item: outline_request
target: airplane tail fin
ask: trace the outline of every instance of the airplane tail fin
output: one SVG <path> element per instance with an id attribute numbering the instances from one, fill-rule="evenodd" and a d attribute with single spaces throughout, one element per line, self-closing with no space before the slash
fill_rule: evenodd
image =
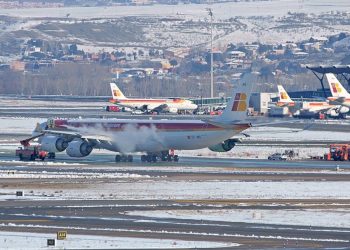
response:
<path id="1" fill-rule="evenodd" d="M 236 122 L 236 123 L 246 119 L 248 110 L 250 94 L 251 94 L 251 85 L 246 83 L 243 83 L 234 90 L 233 93 L 231 100 L 227 103 L 227 105 L 222 114 L 215 119 L 214 122 L 222 124 L 230 124 Z"/>
<path id="2" fill-rule="evenodd" d="M 127 99 L 119 88 L 115 83 L 110 83 L 111 90 L 113 99 Z"/>
<path id="3" fill-rule="evenodd" d="M 292 103 L 293 101 L 288 94 L 282 85 L 277 85 L 278 89 L 279 101 L 281 103 Z"/>
<path id="4" fill-rule="evenodd" d="M 333 97 L 350 97 L 350 95 L 348 92 L 339 81 L 335 76 L 335 75 L 331 73 L 326 73 L 328 74 L 325 74 L 329 85 L 330 87 L 331 93 Z"/>

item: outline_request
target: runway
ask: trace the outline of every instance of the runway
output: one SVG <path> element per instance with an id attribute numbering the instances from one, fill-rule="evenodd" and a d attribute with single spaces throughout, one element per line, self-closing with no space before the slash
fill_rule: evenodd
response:
<path id="1" fill-rule="evenodd" d="M 233 242 L 241 243 L 243 248 L 282 247 L 292 248 L 307 247 L 315 248 L 322 247 L 349 247 L 349 231 L 345 229 L 303 226 L 292 226 L 245 223 L 233 223 L 221 221 L 160 218 L 128 215 L 127 211 L 146 211 L 150 209 L 166 210 L 175 208 L 179 210 L 209 210 L 213 208 L 208 204 L 186 202 L 160 200 L 152 201 L 145 200 L 131 201 L 106 201 L 96 200 L 92 201 L 66 201 L 62 202 L 42 201 L 34 203 L 23 201 L 0 203 L 4 215 L 0 215 L 0 223 L 8 222 L 21 225 L 21 230 L 27 230 L 31 232 L 55 232 L 60 229 L 65 229 L 70 233 L 118 236 L 155 238 L 179 240 Z M 262 205 L 256 204 L 246 207 L 233 204 L 224 205 L 224 209 L 251 209 L 255 207 L 264 207 L 276 201 L 271 200 Z M 299 207 L 291 204 L 288 209 L 296 209 Z M 13 225 L 12 230 L 19 230 Z M 346 201 L 348 206 L 350 201 Z M 270 209 L 279 209 L 275 207 Z M 1 229 L 10 229 L 6 227 Z M 238 200 L 236 202 L 243 202 Z"/>
<path id="2" fill-rule="evenodd" d="M 193 157 L 183 157 L 179 163 L 169 163 L 145 164 L 138 161 L 128 164 L 111 162 L 113 154 L 99 154 L 77 162 L 60 153 L 54 162 L 22 162 L 12 161 L 9 154 L 2 154 L 0 158 L 0 208 L 0 229 L 8 231 L 54 233 L 59 230 L 66 230 L 71 234 L 75 234 L 162 239 L 234 243 L 240 244 L 239 248 L 252 249 L 260 249 L 264 247 L 289 248 L 349 247 L 350 228 L 301 225 L 256 222 L 245 222 L 217 219 L 205 216 L 206 213 L 224 213 L 228 211 L 249 212 L 253 217 L 256 210 L 263 214 L 271 212 L 308 210 L 328 212 L 334 210 L 348 211 L 350 207 L 350 199 L 327 195 L 327 183 L 338 185 L 340 189 L 347 189 L 350 174 L 349 163 L 340 163 L 342 171 L 335 171 L 334 162 L 313 162 L 309 161 L 291 162 L 273 162 L 264 160 L 216 159 Z M 279 185 L 285 183 L 293 189 L 294 182 L 302 186 L 309 182 L 311 186 L 304 186 L 311 192 L 311 196 L 299 197 L 292 192 L 284 197 L 271 194 L 262 199 L 248 195 L 244 198 L 239 193 L 230 195 L 229 185 L 233 184 L 250 189 L 259 183 Z M 312 185 L 319 182 L 325 190 L 325 197 L 313 196 Z M 200 194 L 201 187 L 208 187 L 213 193 L 208 197 L 205 190 Z M 166 190 L 160 191 L 164 185 L 172 187 L 174 196 Z M 23 197 L 15 197 L 16 189 L 25 192 Z M 186 214 L 203 214 L 197 218 L 186 218 Z M 169 217 L 157 216 L 157 213 L 169 213 Z M 185 213 L 181 216 L 173 217 L 174 213 Z M 276 192 L 262 189 L 258 187 L 261 192 Z M 190 184 L 189 188 L 179 188 Z M 228 193 L 220 193 L 226 189 Z"/>
<path id="3" fill-rule="evenodd" d="M 306 134 L 298 137 L 298 133 L 281 130 L 279 138 L 266 139 L 262 137 L 279 133 L 274 127 L 264 131 L 260 137 L 250 132 L 251 138 L 237 145 L 231 152 L 214 154 L 208 151 L 178 152 L 181 160 L 177 163 L 171 162 L 142 163 L 139 154 L 135 154 L 133 163 L 114 163 L 115 153 L 96 149 L 86 158 L 70 158 L 64 153 L 58 153 L 56 159 L 51 161 L 20 162 L 13 156 L 19 140 L 27 138 L 36 122 L 42 118 L 55 116 L 72 117 L 99 117 L 107 114 L 100 107 L 91 102 L 79 109 L 80 102 L 62 103 L 50 110 L 44 107 L 47 102 L 20 100 L 16 104 L 12 100 L 1 108 L 0 146 L 0 239 L 3 231 L 47 234 L 54 238 L 57 231 L 63 230 L 68 232 L 68 238 L 73 235 L 102 236 L 121 237 L 132 243 L 128 237 L 141 242 L 151 239 L 159 242 L 168 240 L 172 249 L 197 248 L 217 249 L 308 248 L 350 248 L 350 163 L 346 162 L 311 160 L 309 155 L 322 155 L 331 142 L 346 140 L 345 132 L 336 136 L 333 131 L 328 141 Z M 300 154 L 299 158 L 286 161 L 268 161 L 266 155 L 292 148 Z M 315 130 L 320 131 L 332 128 L 339 132 L 343 132 L 348 127 L 341 122 L 335 124 L 316 123 Z M 108 117 L 132 117 L 124 114 L 107 113 Z M 202 245 L 181 245 L 180 242 L 197 242 Z M 151 119 L 172 119 L 166 115 L 155 117 Z M 300 123 L 291 128 L 302 128 L 305 124 Z M 22 191 L 24 196 L 16 196 L 16 191 Z M 154 244 L 149 248 L 165 249 Z M 193 116 L 182 116 L 181 119 L 193 118 Z M 319 132 L 316 136 L 327 133 Z"/>

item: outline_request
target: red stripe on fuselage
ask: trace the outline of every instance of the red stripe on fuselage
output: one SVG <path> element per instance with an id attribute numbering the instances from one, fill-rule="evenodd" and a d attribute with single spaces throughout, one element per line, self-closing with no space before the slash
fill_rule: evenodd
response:
<path id="1" fill-rule="evenodd" d="M 311 106 L 325 106 L 326 107 L 331 106 L 326 102 L 309 102 L 308 104 Z"/>
<path id="2" fill-rule="evenodd" d="M 335 101 L 340 100 L 338 101 L 346 102 L 350 102 L 350 98 L 336 97 L 328 97 L 328 100 Z"/>
<path id="3" fill-rule="evenodd" d="M 160 100 L 155 100 L 139 99 L 126 99 L 122 100 L 118 99 L 114 101 L 117 103 L 121 103 L 119 104 L 128 103 L 165 103 L 174 102 L 173 100 L 163 99 L 165 100 L 158 99 Z"/>
<path id="4" fill-rule="evenodd" d="M 137 123 L 119 122 L 83 122 L 75 121 L 59 120 L 55 120 L 55 127 L 62 128 L 70 127 L 77 128 L 101 128 L 107 131 L 119 131 L 129 127 L 138 129 L 143 127 L 146 128 L 154 128 L 160 131 L 184 131 L 188 130 L 195 131 L 203 131 L 226 130 L 222 127 L 207 123 L 172 123 L 166 122 L 168 123 L 157 122 L 147 123 L 141 122 Z M 251 126 L 248 124 L 238 124 L 236 125 L 232 125 L 232 129 L 241 131 Z"/>

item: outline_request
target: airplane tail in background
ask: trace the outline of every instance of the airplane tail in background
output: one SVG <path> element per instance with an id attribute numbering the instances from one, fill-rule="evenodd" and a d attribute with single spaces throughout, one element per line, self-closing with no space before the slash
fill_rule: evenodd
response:
<path id="1" fill-rule="evenodd" d="M 127 99 L 119 88 L 115 83 L 110 83 L 111 90 L 113 99 Z"/>
<path id="2" fill-rule="evenodd" d="M 335 75 L 331 73 L 326 73 L 328 74 L 325 74 L 330 87 L 331 93 L 333 97 L 350 97 L 350 95 L 347 91 L 335 76 Z"/>
<path id="3" fill-rule="evenodd" d="M 284 103 L 292 103 L 294 102 L 290 97 L 282 85 L 277 85 L 278 89 L 279 101 L 277 102 Z"/>
<path id="4" fill-rule="evenodd" d="M 238 123 L 246 119 L 249 105 L 249 101 L 251 93 L 251 85 L 246 83 L 243 83 L 234 90 L 232 97 L 228 103 L 222 114 L 215 119 L 213 121 L 217 123 L 224 124 L 230 124 L 235 122 Z"/>

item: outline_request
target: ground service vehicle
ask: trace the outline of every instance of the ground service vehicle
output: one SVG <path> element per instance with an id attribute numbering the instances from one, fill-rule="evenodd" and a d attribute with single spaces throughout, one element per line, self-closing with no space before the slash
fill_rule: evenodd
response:
<path id="1" fill-rule="evenodd" d="M 122 110 L 120 107 L 116 106 L 106 106 L 105 109 L 107 112 L 121 112 Z"/>
<path id="2" fill-rule="evenodd" d="M 333 159 L 335 161 L 345 161 L 350 159 L 349 155 L 350 153 L 350 144 L 331 144 L 329 153 L 326 155 L 326 159 L 329 160 Z"/>
<path id="3" fill-rule="evenodd" d="M 44 160 L 45 160 L 46 156 L 48 155 L 46 151 L 41 151 L 38 146 L 21 146 L 23 147 L 19 147 L 16 151 L 16 155 L 21 161 L 28 160 L 33 161 L 37 159 Z"/>
<path id="4" fill-rule="evenodd" d="M 30 138 L 23 140 L 19 141 L 22 146 L 17 149 L 15 153 L 18 158 L 22 161 L 27 160 L 33 161 L 37 159 L 44 160 L 47 156 L 50 160 L 55 158 L 55 152 L 49 153 L 40 149 L 41 148 L 37 145 L 33 146 L 30 145 L 30 141 L 39 137 L 43 135 L 41 133 Z M 36 125 L 39 126 L 39 124 Z"/>
<path id="5" fill-rule="evenodd" d="M 275 153 L 273 154 L 269 156 L 268 155 L 268 160 L 285 160 L 283 161 L 287 160 L 287 156 L 283 154 L 279 153 Z"/>

